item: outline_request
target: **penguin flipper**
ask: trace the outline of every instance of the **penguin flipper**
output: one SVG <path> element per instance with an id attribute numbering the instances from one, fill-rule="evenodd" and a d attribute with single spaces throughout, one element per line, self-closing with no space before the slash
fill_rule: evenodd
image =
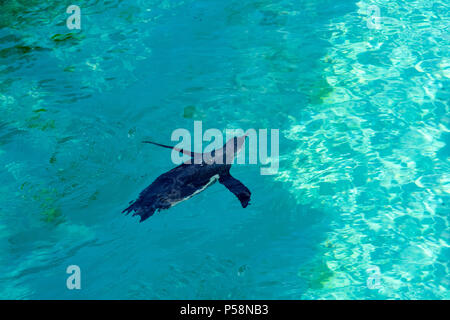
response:
<path id="1" fill-rule="evenodd" d="M 248 206 L 250 199 L 251 193 L 249 189 L 243 184 L 238 180 L 233 177 L 228 173 L 226 174 L 222 174 L 219 178 L 219 182 L 222 184 L 238 198 L 241 203 L 242 207 L 245 208 Z"/>
<path id="2" fill-rule="evenodd" d="M 146 143 L 151 144 L 162 147 L 175 150 L 183 154 L 190 156 L 191 158 L 196 157 L 202 157 L 202 153 L 197 153 L 182 149 L 158 143 L 150 141 L 142 141 L 142 143 Z"/>

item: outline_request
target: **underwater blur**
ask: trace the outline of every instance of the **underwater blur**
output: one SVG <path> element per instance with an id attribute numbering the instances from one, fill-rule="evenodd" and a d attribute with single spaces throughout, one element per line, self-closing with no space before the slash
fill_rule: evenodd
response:
<path id="1" fill-rule="evenodd" d="M 450 3 L 445 0 L 110 0 L 46 1 L 26 0 L 0 0 L 0 299 L 449 299 L 450 226 Z M 171 133 L 178 128 L 192 129 L 195 121 L 202 121 L 203 128 L 279 129 L 279 170 L 262 176 L 259 165 L 232 165 L 231 173 L 251 190 L 251 203 L 244 209 L 232 193 L 218 183 L 172 208 L 157 213 L 144 222 L 121 213 L 155 178 L 173 168 L 170 150 L 140 143 L 146 139 L 172 145 Z M 81 271 L 81 290 L 69 290 L 67 267 L 74 265 Z M 80 6 L 81 29 L 68 29 L 69 5 Z"/>

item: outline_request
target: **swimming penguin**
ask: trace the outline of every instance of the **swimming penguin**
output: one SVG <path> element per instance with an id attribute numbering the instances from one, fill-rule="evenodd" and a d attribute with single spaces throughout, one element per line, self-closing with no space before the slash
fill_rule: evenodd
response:
<path id="1" fill-rule="evenodd" d="M 246 208 L 249 204 L 251 193 L 248 188 L 239 181 L 230 175 L 231 164 L 244 143 L 247 135 L 239 137 L 235 137 L 226 142 L 224 146 L 220 149 L 214 150 L 210 153 L 196 153 L 181 149 L 148 141 L 142 141 L 148 143 L 175 150 L 184 154 L 189 155 L 191 159 L 180 165 L 161 175 L 149 186 L 141 192 L 137 200 L 131 203 L 132 204 L 122 212 L 128 214 L 134 210 L 133 216 L 140 215 L 140 222 L 144 221 L 154 214 L 156 210 L 168 209 L 176 204 L 188 199 L 209 187 L 218 180 L 222 184 L 238 198 L 243 208 Z M 216 161 L 220 159 L 223 161 Z"/>

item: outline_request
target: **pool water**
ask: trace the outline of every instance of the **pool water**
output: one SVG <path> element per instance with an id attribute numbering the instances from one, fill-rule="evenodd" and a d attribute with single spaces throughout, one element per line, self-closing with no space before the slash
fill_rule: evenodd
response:
<path id="1" fill-rule="evenodd" d="M 449 299 L 450 215 L 450 9 L 447 1 L 348 0 L 248 0 L 76 1 L 2 0 L 0 10 L 0 299 Z M 261 175 L 259 165 L 235 165 L 230 172 L 252 191 L 251 205 L 243 209 L 235 197 L 219 183 L 188 200 L 143 222 L 120 213 L 155 178 L 173 167 L 168 150 L 140 143 L 144 138 L 170 144 L 171 133 L 178 128 L 192 129 L 195 120 L 202 121 L 204 128 L 280 129 L 280 168 L 275 175 Z M 81 30 L 68 30 L 66 8 L 73 3 L 81 7 Z M 68 290 L 66 268 L 76 264 L 81 270 L 81 290 Z M 378 28 L 368 21 L 369 6 L 379 7 Z"/>

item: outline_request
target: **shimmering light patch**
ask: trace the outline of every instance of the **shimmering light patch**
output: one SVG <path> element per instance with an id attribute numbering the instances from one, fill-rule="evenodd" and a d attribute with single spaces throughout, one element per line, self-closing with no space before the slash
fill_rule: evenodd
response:
<path id="1" fill-rule="evenodd" d="M 358 298 L 365 295 L 381 298 L 448 298 L 448 278 L 442 276 L 448 268 L 448 251 L 442 250 L 449 237 L 448 204 L 448 175 L 450 164 L 447 157 L 439 156 L 446 143 L 443 135 L 449 123 L 448 93 L 441 91 L 450 83 L 445 79 L 450 43 L 440 38 L 438 31 L 445 29 L 449 22 L 448 12 L 436 9 L 447 7 L 444 3 L 423 1 L 362 1 L 357 3 L 359 15 L 350 14 L 330 21 L 330 30 L 336 31 L 330 39 L 331 46 L 325 60 L 333 62 L 324 68 L 324 75 L 333 90 L 320 107 L 307 109 L 317 114 L 314 118 L 285 131 L 285 138 L 300 142 L 298 150 L 292 154 L 293 166 L 280 173 L 279 180 L 291 183 L 293 192 L 300 203 L 309 203 L 315 207 L 328 208 L 333 229 L 328 235 L 326 242 L 335 244 L 332 248 L 324 247 L 318 255 L 323 255 L 326 263 L 336 270 L 346 271 L 340 276 L 334 276 L 327 287 L 309 289 L 303 298 L 327 297 Z M 381 30 L 371 30 L 365 27 L 363 19 L 368 5 L 377 4 L 382 11 Z M 370 292 L 365 285 L 368 275 L 364 272 L 370 264 L 380 267 L 382 283 L 380 289 Z M 355 282 L 362 284 L 356 289 Z"/>

